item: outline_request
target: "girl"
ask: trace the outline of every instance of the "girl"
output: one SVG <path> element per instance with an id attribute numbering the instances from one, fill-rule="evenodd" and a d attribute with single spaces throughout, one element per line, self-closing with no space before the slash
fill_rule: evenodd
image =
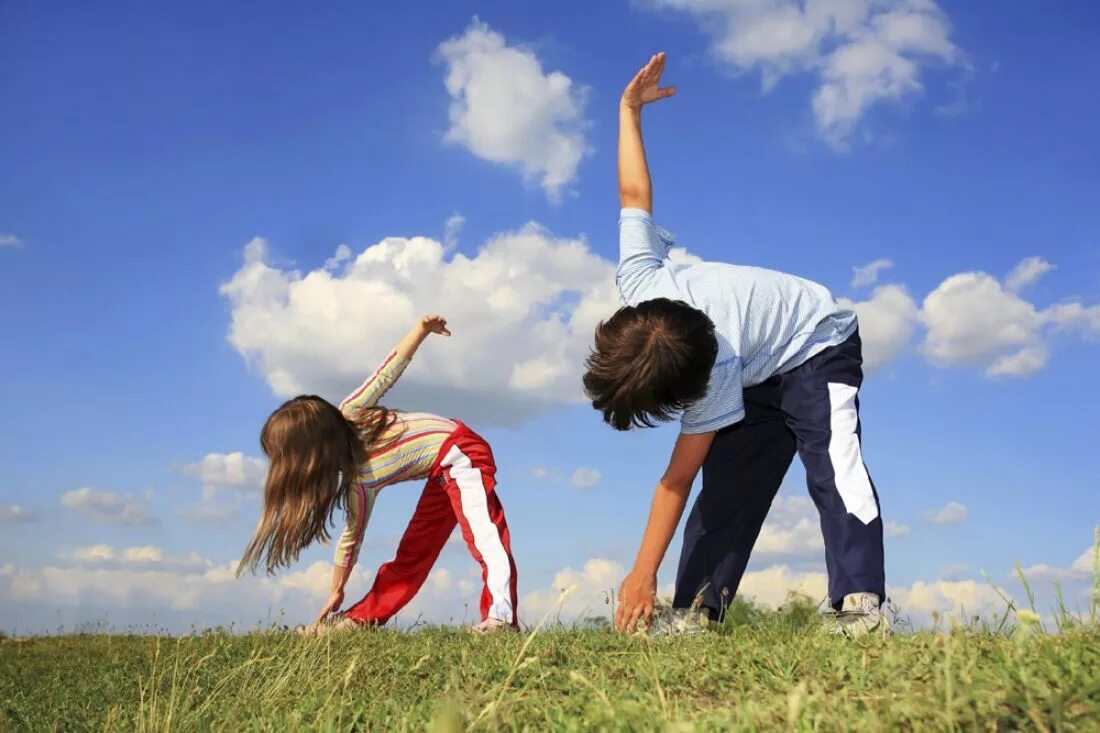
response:
<path id="1" fill-rule="evenodd" d="M 269 417 L 261 433 L 261 447 L 270 461 L 261 520 L 237 570 L 238 575 L 263 563 L 269 574 L 295 561 L 301 550 L 317 540 L 328 540 L 328 526 L 337 507 L 345 508 L 346 526 L 337 543 L 331 593 L 310 631 L 321 633 L 384 624 L 416 595 L 457 523 L 470 552 L 482 568 L 481 622 L 471 630 L 480 633 L 518 627 L 516 612 L 516 571 L 503 509 L 495 491 L 495 463 L 488 443 L 460 422 L 429 414 L 392 411 L 376 404 L 401 375 L 423 341 L 432 333 L 451 336 L 442 317 L 432 314 L 413 327 L 370 378 L 337 407 L 316 396 L 303 395 L 286 402 Z M 392 561 L 382 565 L 368 594 L 344 613 L 337 613 L 344 600 L 344 586 L 355 562 L 376 496 L 382 488 L 398 481 L 426 479 L 426 486 Z"/>

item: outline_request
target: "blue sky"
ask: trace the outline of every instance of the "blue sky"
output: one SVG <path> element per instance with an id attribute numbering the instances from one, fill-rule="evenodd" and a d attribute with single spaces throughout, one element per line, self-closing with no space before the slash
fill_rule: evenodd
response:
<path id="1" fill-rule="evenodd" d="M 859 0 L 775 1 L 748 12 L 742 0 L 657 0 L 631 3 L 403 3 L 398 9 L 336 2 L 321 10 L 196 3 L 174 9 L 135 3 L 3 4 L 0 15 L 0 275 L 0 466 L 0 628 L 27 632 L 105 619 L 117 625 L 253 622 L 280 608 L 297 621 L 321 602 L 328 548 L 311 550 L 284 580 L 228 582 L 223 569 L 240 554 L 258 514 L 258 428 L 284 395 L 305 389 L 338 398 L 387 351 L 413 314 L 439 310 L 451 317 L 454 339 L 430 343 L 390 402 L 464 417 L 494 443 L 529 618 L 550 607 L 560 584 L 581 583 L 566 612 L 592 611 L 629 565 L 675 429 L 616 435 L 581 401 L 577 376 L 594 319 L 614 308 L 609 274 L 616 255 L 615 139 L 617 94 L 650 53 L 665 49 L 678 96 L 649 110 L 645 121 L 659 220 L 692 255 L 776 268 L 817 280 L 856 304 L 875 366 L 863 389 L 864 452 L 894 529 L 887 541 L 888 583 L 911 613 L 995 605 L 980 571 L 1005 582 L 1014 561 L 1032 567 L 1045 594 L 1056 579 L 1084 600 L 1083 554 L 1100 519 L 1093 452 L 1100 429 L 1095 374 L 1100 358 L 1100 99 L 1089 93 L 1100 67 L 1096 8 L 890 0 L 870 8 Z M 768 528 L 769 543 L 754 561 L 751 591 L 769 601 L 793 586 L 817 590 L 823 573 L 818 534 L 796 464 Z M 462 618 L 473 577 L 461 548 L 451 548 L 411 613 L 441 620 Z M 380 496 L 355 594 L 390 553 L 420 491 L 409 483 Z M 855 286 L 855 268 L 890 262 Z"/>

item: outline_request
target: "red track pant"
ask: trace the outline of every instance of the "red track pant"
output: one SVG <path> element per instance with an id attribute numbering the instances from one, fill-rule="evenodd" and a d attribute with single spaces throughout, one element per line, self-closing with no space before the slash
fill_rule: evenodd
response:
<path id="1" fill-rule="evenodd" d="M 482 438 L 460 423 L 458 428 L 444 443 L 410 522 L 400 542 L 394 559 L 381 566 L 371 589 L 363 599 L 348 610 L 348 616 L 362 622 L 382 625 L 407 604 L 420 589 L 457 523 L 470 553 L 482 568 L 483 589 L 480 602 L 481 619 L 491 617 L 517 626 L 517 587 L 516 568 L 510 547 L 510 538 L 502 506 L 496 493 L 495 464 L 490 447 Z"/>

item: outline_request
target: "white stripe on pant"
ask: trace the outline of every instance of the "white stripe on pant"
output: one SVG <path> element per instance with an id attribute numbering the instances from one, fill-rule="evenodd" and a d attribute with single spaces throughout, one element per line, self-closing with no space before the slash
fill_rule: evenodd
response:
<path id="1" fill-rule="evenodd" d="M 439 465 L 449 470 L 451 477 L 459 488 L 461 511 L 469 526 L 475 548 L 482 557 L 487 570 L 486 585 L 492 598 L 492 603 L 488 612 L 488 617 L 511 623 L 514 616 L 511 600 L 511 572 L 508 554 L 501 541 L 498 529 L 490 517 L 487 501 L 487 494 L 480 469 L 474 468 L 469 457 L 465 455 L 457 445 L 453 445 Z"/>

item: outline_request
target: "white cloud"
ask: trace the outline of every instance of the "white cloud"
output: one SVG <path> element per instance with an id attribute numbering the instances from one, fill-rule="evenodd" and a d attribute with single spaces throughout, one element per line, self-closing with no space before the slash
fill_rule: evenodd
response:
<path id="1" fill-rule="evenodd" d="M 753 600 L 757 603 L 774 608 L 784 603 L 792 592 L 807 595 L 816 602 L 827 597 L 827 575 L 822 572 L 805 572 L 793 570 L 788 565 L 776 565 L 765 569 L 746 572 L 738 589 L 738 596 Z"/>
<path id="2" fill-rule="evenodd" d="M 928 329 L 921 349 L 936 363 L 986 365 L 988 374 L 1028 374 L 1042 367 L 1046 358 L 1039 332 L 1044 319 L 1033 304 L 1004 289 L 996 279 L 984 272 L 958 274 L 948 278 L 925 298 L 921 315 Z"/>
<path id="3" fill-rule="evenodd" d="M 1005 279 L 1005 289 L 1014 293 L 1034 282 L 1045 273 L 1055 269 L 1055 266 L 1040 257 L 1028 257 L 1018 263 Z"/>
<path id="4" fill-rule="evenodd" d="M 937 366 L 979 366 L 990 377 L 1030 375 L 1042 369 L 1047 362 L 1051 335 L 1058 333 L 1073 333 L 1088 338 L 1100 338 L 1100 304 L 1088 306 L 1076 301 L 1061 302 L 1042 309 L 1019 295 L 1018 291 L 1055 267 L 1041 258 L 1033 257 L 1021 261 L 1006 278 L 1005 284 L 985 272 L 965 272 L 948 277 L 926 296 L 919 310 L 902 285 L 888 284 L 877 287 L 869 300 L 856 302 L 842 297 L 839 302 L 857 313 L 864 345 L 865 369 L 871 371 L 892 360 L 908 346 L 918 325 L 925 328 L 919 351 Z"/>
<path id="5" fill-rule="evenodd" d="M 910 532 L 910 527 L 902 523 L 893 520 L 889 520 L 884 525 L 884 535 L 887 537 L 902 537 L 907 536 Z"/>
<path id="6" fill-rule="evenodd" d="M 590 468 L 580 467 L 573 472 L 570 478 L 570 484 L 573 488 L 582 489 L 589 489 L 594 487 L 599 483 L 601 476 L 601 472 L 595 469 Z"/>
<path id="7" fill-rule="evenodd" d="M 968 516 L 968 509 L 963 505 L 957 502 L 952 501 L 938 509 L 924 513 L 924 518 L 931 523 L 945 525 L 957 524 L 966 520 Z"/>
<path id="8" fill-rule="evenodd" d="M 883 103 L 897 103 L 923 91 L 922 76 L 930 68 L 960 64 L 963 55 L 950 39 L 951 25 L 934 0 L 681 0 L 650 0 L 651 5 L 690 12 L 713 37 L 712 54 L 738 73 L 760 69 L 766 91 L 790 74 L 807 73 L 818 77 L 811 105 L 818 133 L 834 147 L 843 148 L 868 110 Z"/>
<path id="9" fill-rule="evenodd" d="M 95 520 L 109 523 L 132 526 L 153 524 L 158 521 L 148 515 L 149 501 L 148 495 L 143 499 L 121 495 L 115 492 L 98 490 L 87 487 L 83 487 L 62 493 L 60 500 L 64 507 L 77 511 Z"/>
<path id="10" fill-rule="evenodd" d="M 0 248 L 11 247 L 13 248 L 22 246 L 23 240 L 19 237 L 10 233 L 0 233 Z"/>
<path id="11" fill-rule="evenodd" d="M 333 255 L 324 262 L 323 269 L 330 271 L 334 271 L 338 270 L 347 262 L 351 259 L 352 252 L 349 246 L 345 244 L 339 244 Z"/>
<path id="12" fill-rule="evenodd" d="M 823 542 L 819 522 L 812 517 L 804 517 L 788 527 L 770 520 L 764 525 L 753 549 L 754 555 L 821 555 L 823 551 Z"/>
<path id="13" fill-rule="evenodd" d="M 105 545 L 79 549 L 68 556 L 76 564 L 63 566 L 50 565 L 32 569 L 8 565 L 0 575 L 0 596 L 14 601 L 46 603 L 52 608 L 90 604 L 124 609 L 139 608 L 228 612 L 250 622 L 255 621 L 269 608 L 284 608 L 295 621 L 309 619 L 331 588 L 331 564 L 317 561 L 302 570 L 285 572 L 275 577 L 235 576 L 236 561 L 218 565 L 194 553 L 180 557 L 167 556 L 156 548 L 136 548 L 118 549 Z M 348 588 L 364 586 L 366 576 L 353 568 Z"/>
<path id="14" fill-rule="evenodd" d="M 581 570 L 565 567 L 556 573 L 548 587 L 524 595 L 520 605 L 523 621 L 533 625 L 548 614 L 566 620 L 588 615 L 605 616 L 609 614 L 609 600 L 612 594 L 617 592 L 620 584 L 626 573 L 625 567 L 617 561 L 599 557 L 588 559 Z"/>
<path id="15" fill-rule="evenodd" d="M 458 236 L 466 220 L 464 216 L 457 213 L 446 219 L 443 242 L 448 249 L 456 247 L 458 243 Z"/>
<path id="16" fill-rule="evenodd" d="M 1022 569 L 1023 576 L 1030 582 L 1053 582 L 1062 583 L 1087 580 L 1092 577 L 1094 570 L 1095 547 L 1089 546 L 1067 567 L 1052 566 L 1047 564 L 1037 564 Z"/>
<path id="17" fill-rule="evenodd" d="M 851 288 L 857 288 L 873 284 L 877 282 L 879 277 L 879 273 L 891 268 L 895 265 L 890 259 L 879 259 L 860 267 L 853 267 L 853 276 L 851 282 Z"/>
<path id="18" fill-rule="evenodd" d="M 843 298 L 838 299 L 839 304 L 856 311 L 863 348 L 864 368 L 870 373 L 892 360 L 910 343 L 919 317 L 918 310 L 915 303 L 903 286 L 891 284 L 876 287 L 869 300 L 856 302 Z"/>
<path id="19" fill-rule="evenodd" d="M 534 466 L 531 471 L 531 477 L 536 480 L 544 480 L 550 477 L 550 473 L 549 469 L 543 466 Z"/>
<path id="20" fill-rule="evenodd" d="M 238 451 L 230 453 L 209 453 L 198 462 L 185 465 L 182 469 L 183 473 L 198 477 L 203 484 L 203 498 L 208 500 L 214 498 L 219 488 L 231 488 L 247 493 L 258 493 L 262 488 L 266 478 L 267 461 L 261 458 L 248 456 Z"/>
<path id="21" fill-rule="evenodd" d="M 537 180 L 551 199 L 558 199 L 575 177 L 582 158 L 590 151 L 584 135 L 583 107 L 587 92 L 559 70 L 544 74 L 540 61 L 531 50 L 507 44 L 505 37 L 475 18 L 463 35 L 451 38 L 439 45 L 438 53 L 447 67 L 445 84 L 451 99 L 446 140 L 460 144 L 482 159 L 519 168 L 526 180 Z"/>
<path id="22" fill-rule="evenodd" d="M 150 567 L 184 569 L 200 571 L 210 568 L 214 565 L 196 552 L 181 556 L 168 554 L 160 547 L 149 545 L 118 548 L 104 543 L 90 546 L 81 547 L 62 553 L 62 558 L 80 565 L 104 565 L 118 567 Z"/>
<path id="23" fill-rule="evenodd" d="M 13 505 L 0 505 L 0 523 L 7 522 L 23 522 L 35 519 L 34 515 L 21 506 L 12 504 Z"/>
<path id="24" fill-rule="evenodd" d="M 321 268 L 304 274 L 269 265 L 266 241 L 257 238 L 246 246 L 244 266 L 220 289 L 233 306 L 229 342 L 265 376 L 273 391 L 282 397 L 312 391 L 338 401 L 372 370 L 417 318 L 430 311 L 445 314 L 454 337 L 434 340 L 423 347 L 393 394 L 401 398 L 401 407 L 458 415 L 475 424 L 514 424 L 558 404 L 583 401 L 580 377 L 595 325 L 618 307 L 613 264 L 591 253 L 581 239 L 557 239 L 534 223 L 516 231 L 493 236 L 472 258 L 458 252 L 447 256 L 443 244 L 424 237 L 385 239 L 359 253 L 340 276 Z"/>
<path id="25" fill-rule="evenodd" d="M 922 621 L 934 613 L 947 617 L 968 618 L 973 615 L 986 616 L 995 611 L 1003 610 L 1006 606 L 995 589 L 987 583 L 970 580 L 942 580 L 933 582 L 918 581 L 908 588 L 892 587 L 888 589 L 888 595 L 897 605 L 903 615 L 915 616 L 918 621 Z"/>
<path id="26" fill-rule="evenodd" d="M 267 460 L 244 455 L 240 450 L 229 453 L 209 453 L 198 462 L 186 464 L 183 469 L 184 473 L 197 476 L 202 483 L 202 494 L 205 499 L 211 499 L 220 488 L 231 488 L 250 493 L 259 492 L 263 487 L 267 474 Z"/>
<path id="27" fill-rule="evenodd" d="M 1075 559 L 1070 568 L 1076 572 L 1091 576 L 1094 571 L 1096 560 L 1096 550 L 1094 546 L 1089 546 Z"/>

